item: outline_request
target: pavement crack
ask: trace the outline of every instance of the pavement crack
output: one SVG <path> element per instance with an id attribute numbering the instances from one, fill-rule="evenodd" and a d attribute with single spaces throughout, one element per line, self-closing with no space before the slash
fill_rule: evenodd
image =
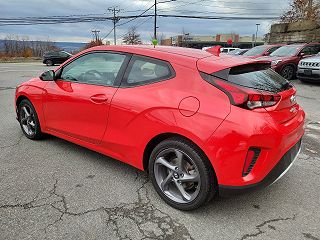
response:
<path id="1" fill-rule="evenodd" d="M 308 239 L 315 240 L 319 240 L 319 238 L 315 237 L 309 233 L 302 233 L 305 238 Z"/>
<path id="2" fill-rule="evenodd" d="M 254 233 L 248 234 L 243 235 L 240 239 L 241 240 L 247 239 L 249 238 L 253 238 L 258 236 L 266 232 L 261 229 L 265 226 L 271 226 L 270 223 L 273 223 L 281 221 L 295 220 L 295 214 L 293 217 L 281 218 L 283 217 L 272 219 L 267 220 L 262 223 L 255 226 L 255 227 L 258 231 Z M 273 225 L 272 228 L 269 227 L 269 229 L 270 229 L 274 230 L 275 228 Z"/>
<path id="3" fill-rule="evenodd" d="M 106 214 L 105 221 L 105 227 L 111 228 L 118 239 L 193 239 L 184 225 L 174 219 L 168 214 L 162 211 L 153 205 L 149 197 L 147 187 L 146 187 L 149 182 L 149 178 L 143 174 L 138 174 L 137 182 L 143 180 L 142 184 L 136 191 L 138 195 L 137 202 L 121 203 L 118 206 L 112 207 L 101 206 L 96 208 L 86 210 L 79 212 L 70 211 L 66 196 L 62 193 L 58 191 L 59 180 L 56 178 L 54 173 L 52 177 L 53 179 L 53 184 L 51 188 L 46 191 L 48 195 L 42 198 L 39 198 L 41 191 L 30 201 L 25 203 L 9 204 L 0 206 L 0 209 L 15 208 L 28 209 L 44 207 L 49 207 L 58 212 L 58 215 L 48 224 L 39 231 L 43 231 L 47 239 L 50 239 L 50 234 L 49 229 L 53 227 L 58 231 L 58 223 L 64 220 L 64 216 L 77 217 L 92 213 L 96 213 L 100 212 Z"/>
<path id="4" fill-rule="evenodd" d="M 9 90 L 15 89 L 15 87 L 0 87 L 0 91 Z"/>
<path id="5" fill-rule="evenodd" d="M 20 143 L 22 140 L 22 139 L 24 136 L 25 135 L 21 134 L 16 142 L 8 145 L 0 146 L 0 149 L 9 148 L 17 147 Z"/>

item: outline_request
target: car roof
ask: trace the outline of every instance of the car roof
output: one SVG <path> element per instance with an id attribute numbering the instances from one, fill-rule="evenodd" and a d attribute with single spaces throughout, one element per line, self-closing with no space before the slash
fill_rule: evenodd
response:
<path id="1" fill-rule="evenodd" d="M 207 57 L 212 56 L 211 54 L 205 51 L 199 49 L 187 48 L 171 46 L 155 46 L 155 47 L 151 45 L 121 45 L 113 46 L 115 45 L 111 45 L 107 46 L 101 46 L 95 47 L 91 50 L 110 50 L 126 52 L 131 53 L 135 53 L 138 51 L 143 55 L 149 55 L 151 56 L 157 53 L 165 53 L 175 55 L 179 55 L 198 59 Z"/>
<path id="2" fill-rule="evenodd" d="M 104 45 L 87 49 L 77 55 L 85 53 L 83 52 L 102 51 L 108 51 L 121 52 L 135 54 L 159 59 L 178 64 L 184 66 L 193 68 L 197 66 L 200 71 L 209 72 L 207 71 L 213 72 L 244 64 L 252 63 L 257 62 L 253 59 L 247 58 L 243 59 L 236 56 L 221 54 L 218 56 L 202 50 L 197 49 L 189 48 L 166 46 L 139 45 Z"/>

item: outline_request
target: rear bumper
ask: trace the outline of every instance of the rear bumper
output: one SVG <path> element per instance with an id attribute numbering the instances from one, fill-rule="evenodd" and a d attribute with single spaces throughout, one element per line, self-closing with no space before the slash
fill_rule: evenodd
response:
<path id="1" fill-rule="evenodd" d="M 231 186 L 219 185 L 219 195 L 223 197 L 245 193 L 260 189 L 268 186 L 271 185 L 280 179 L 291 167 L 298 156 L 301 149 L 301 138 L 292 148 L 287 151 L 277 164 L 274 167 L 266 176 L 263 180 L 257 183 L 249 185 L 241 186 Z"/>

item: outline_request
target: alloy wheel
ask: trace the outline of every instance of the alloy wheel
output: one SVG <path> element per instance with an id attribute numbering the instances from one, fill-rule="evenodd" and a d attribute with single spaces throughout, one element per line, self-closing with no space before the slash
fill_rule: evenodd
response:
<path id="1" fill-rule="evenodd" d="M 292 67 L 290 66 L 286 66 L 282 71 L 282 76 L 286 79 L 290 80 L 293 76 L 293 71 L 294 71 Z"/>
<path id="2" fill-rule="evenodd" d="M 34 113 L 32 109 L 29 106 L 25 105 L 20 109 L 20 122 L 23 129 L 25 133 L 29 136 L 33 136 L 36 132 L 36 123 Z"/>
<path id="3" fill-rule="evenodd" d="M 179 149 L 171 148 L 162 151 L 158 154 L 154 163 L 154 172 L 156 181 L 161 191 L 169 198 L 175 202 L 180 203 L 189 203 L 193 201 L 198 195 L 200 191 L 201 184 L 199 172 L 197 167 L 193 160 L 185 153 Z"/>

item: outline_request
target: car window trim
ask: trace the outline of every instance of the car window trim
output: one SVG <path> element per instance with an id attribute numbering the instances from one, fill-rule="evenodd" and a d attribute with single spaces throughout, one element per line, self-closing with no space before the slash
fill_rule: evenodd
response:
<path id="1" fill-rule="evenodd" d="M 69 62 L 64 65 L 60 67 L 56 70 L 56 73 L 58 73 L 57 80 L 58 81 L 70 82 L 74 83 L 90 85 L 101 86 L 117 88 L 120 86 L 123 77 L 125 73 L 132 56 L 132 54 L 125 52 L 116 51 L 100 50 L 97 50 L 93 51 L 87 52 L 76 57 Z M 125 58 L 120 68 L 116 78 L 113 84 L 114 85 L 96 84 L 88 83 L 75 81 L 69 80 L 61 79 L 61 75 L 64 67 L 68 66 L 70 64 L 78 59 L 82 57 L 90 54 L 94 54 L 95 53 L 110 53 L 123 55 L 126 57 Z"/>
<path id="2" fill-rule="evenodd" d="M 131 58 L 127 67 L 125 73 L 119 86 L 119 88 L 133 88 L 148 85 L 160 82 L 169 80 L 176 77 L 176 73 L 170 62 L 165 60 L 148 56 L 136 54 L 132 54 Z M 151 63 L 155 63 L 159 62 L 163 63 L 169 68 L 170 74 L 167 78 L 165 78 L 157 80 L 144 81 L 138 84 L 128 84 L 127 80 L 134 63 L 136 59 L 149 60 Z"/>

